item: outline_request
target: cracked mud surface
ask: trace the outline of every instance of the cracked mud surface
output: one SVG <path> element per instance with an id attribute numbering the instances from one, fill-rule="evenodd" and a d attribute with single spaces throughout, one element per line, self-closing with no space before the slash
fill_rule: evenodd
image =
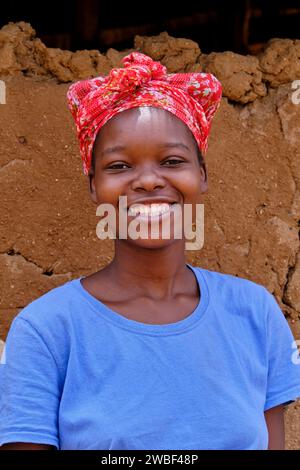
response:
<path id="1" fill-rule="evenodd" d="M 187 252 L 187 262 L 210 269 L 248 278 L 265 286 L 276 298 L 288 320 L 296 339 L 300 339 L 300 106 L 293 104 L 291 82 L 300 78 L 300 41 L 272 39 L 260 57 L 240 56 L 231 52 L 202 54 L 199 46 L 190 40 L 171 38 L 165 33 L 152 38 L 136 37 L 134 47 L 163 62 L 170 71 L 211 71 L 221 80 L 224 90 L 222 104 L 213 124 L 209 150 L 206 156 L 209 188 L 203 199 L 205 206 L 205 247 L 197 252 Z M 83 175 L 74 126 L 66 104 L 66 91 L 71 81 L 108 72 L 112 67 L 119 66 L 121 57 L 126 54 L 110 49 L 105 55 L 95 51 L 71 52 L 45 48 L 28 23 L 6 25 L 0 32 L 0 79 L 6 83 L 6 105 L 0 105 L 0 338 L 4 341 L 12 319 L 26 305 L 38 296 L 70 279 L 96 271 L 105 265 L 113 256 L 113 242 L 97 240 L 95 229 L 98 219 L 88 193 L 88 181 Z M 300 448 L 300 406 L 297 402 L 287 410 L 287 448 Z"/>

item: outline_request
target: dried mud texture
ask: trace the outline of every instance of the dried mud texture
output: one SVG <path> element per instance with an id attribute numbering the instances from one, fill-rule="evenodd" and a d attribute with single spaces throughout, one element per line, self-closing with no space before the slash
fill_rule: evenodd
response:
<path id="1" fill-rule="evenodd" d="M 166 31 L 157 36 L 149 37 L 136 36 L 135 38 L 134 45 L 136 49 L 150 56 L 155 60 L 159 61 L 165 65 L 170 73 L 181 72 L 187 72 L 200 71 L 200 67 L 197 62 L 201 53 L 200 49 L 197 43 L 189 39 L 177 38 L 170 37 Z"/>
<path id="2" fill-rule="evenodd" d="M 202 54 L 198 44 L 189 39 L 170 37 L 167 32 L 163 32 L 157 36 L 150 37 L 136 36 L 133 48 L 125 51 L 119 52 L 111 48 L 105 54 L 95 50 L 89 51 L 85 50 L 73 52 L 54 48 L 48 48 L 36 37 L 36 33 L 29 23 L 22 22 L 6 24 L 0 31 L 0 75 L 14 75 L 18 73 L 28 76 L 51 77 L 62 83 L 93 77 L 107 73 L 114 67 L 120 66 L 123 56 L 134 50 L 140 51 L 163 63 L 170 73 L 202 71 L 215 74 L 222 83 L 223 87 L 223 95 L 232 101 L 244 104 L 251 102 L 266 95 L 268 86 L 274 87 L 287 83 L 300 77 L 300 40 L 278 39 L 272 39 L 267 43 L 264 51 L 257 57 L 240 55 L 229 51 L 218 53 Z"/>
<path id="3" fill-rule="evenodd" d="M 84 177 L 73 122 L 66 103 L 66 93 L 69 85 L 67 75 L 73 80 L 94 74 L 96 69 L 87 65 L 94 52 L 80 51 L 76 53 L 48 49 L 34 36 L 32 28 L 24 23 L 4 27 L 0 32 L 0 78 L 5 82 L 7 94 L 6 105 L 0 105 L 0 337 L 4 341 L 12 320 L 25 305 L 49 290 L 73 278 L 99 270 L 113 258 L 113 242 L 98 240 L 95 230 L 98 219 L 89 195 L 88 180 Z M 240 61 L 240 72 L 235 54 L 220 53 L 217 58 L 212 54 L 195 58 L 194 66 L 212 67 L 223 76 L 223 87 L 227 90 L 213 124 L 209 149 L 206 157 L 209 191 L 202 196 L 205 207 L 205 236 L 203 250 L 187 252 L 187 262 L 209 269 L 247 278 L 264 285 L 275 297 L 286 316 L 296 338 L 300 340 L 300 256 L 299 237 L 300 213 L 300 106 L 293 103 L 291 81 L 299 79 L 297 63 L 290 64 L 289 72 L 282 76 L 282 67 L 274 68 L 274 75 L 261 66 L 264 55 L 254 60 Z M 298 402 L 287 411 L 287 448 L 300 449 L 300 408 Z M 179 40 L 171 44 L 178 51 L 163 49 L 160 56 L 164 61 L 173 56 L 184 56 L 184 47 Z M 123 53 L 112 50 L 103 55 L 107 69 L 118 64 Z M 160 35 L 153 42 L 139 39 L 139 48 L 147 47 L 154 58 L 158 58 L 155 51 L 164 36 Z M 234 86 L 234 75 L 246 74 L 244 90 Z M 267 86 L 261 95 L 257 90 L 260 78 Z M 192 65 L 186 58 L 179 64 L 185 70 Z M 263 54 L 275 46 L 273 41 Z M 283 82 L 275 86 L 275 77 Z M 65 64 L 62 58 L 69 56 Z M 262 78 L 257 72 L 261 68 Z"/>
<path id="4" fill-rule="evenodd" d="M 48 48 L 37 38 L 34 30 L 28 23 L 22 22 L 6 24 L 0 31 L 0 75 L 14 75 L 17 73 L 21 73 L 27 76 L 39 76 L 54 77 L 60 82 L 68 82 L 93 77 L 102 74 L 107 74 L 111 68 L 121 66 L 121 59 L 128 51 L 119 52 L 113 49 L 109 49 L 105 55 L 96 50 L 88 51 L 86 50 L 73 52 L 52 48 Z"/>
<path id="5" fill-rule="evenodd" d="M 204 71 L 214 74 L 221 82 L 223 86 L 223 94 L 233 101 L 239 102 L 244 104 L 253 101 L 259 97 L 265 96 L 267 92 L 265 84 L 262 81 L 262 73 L 259 67 L 259 62 L 256 57 L 248 56 L 244 56 L 231 52 L 227 51 L 222 53 L 211 53 L 204 58 L 200 59 L 203 66 Z"/>
<path id="6" fill-rule="evenodd" d="M 300 78 L 300 40 L 280 39 L 275 38 L 269 41 L 268 46 L 260 56 L 260 65 L 264 78 L 272 87 L 276 87 L 281 84 Z"/>

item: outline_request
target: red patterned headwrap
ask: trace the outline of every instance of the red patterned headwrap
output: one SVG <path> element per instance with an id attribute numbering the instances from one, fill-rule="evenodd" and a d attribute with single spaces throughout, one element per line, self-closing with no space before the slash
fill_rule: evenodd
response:
<path id="1" fill-rule="evenodd" d="M 84 172 L 87 176 L 90 168 L 93 146 L 98 132 L 107 121 L 118 113 L 131 108 L 137 107 L 150 106 L 162 108 L 172 113 L 184 122 L 192 132 L 202 153 L 206 153 L 212 118 L 220 103 L 222 92 L 221 83 L 210 73 L 183 73 L 167 74 L 166 67 L 141 53 L 134 52 L 123 58 L 124 68 L 115 68 L 111 70 L 108 76 L 102 76 L 77 82 L 71 85 L 67 94 L 68 104 L 75 121 L 79 140 Z"/>

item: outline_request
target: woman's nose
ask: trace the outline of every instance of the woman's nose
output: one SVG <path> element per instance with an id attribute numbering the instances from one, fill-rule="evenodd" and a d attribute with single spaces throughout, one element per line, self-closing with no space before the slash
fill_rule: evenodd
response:
<path id="1" fill-rule="evenodd" d="M 146 191 L 151 191 L 157 187 L 165 187 L 165 181 L 161 174 L 160 176 L 159 170 L 155 169 L 152 167 L 145 168 L 141 169 L 132 182 L 132 189 L 135 190 L 142 189 Z"/>

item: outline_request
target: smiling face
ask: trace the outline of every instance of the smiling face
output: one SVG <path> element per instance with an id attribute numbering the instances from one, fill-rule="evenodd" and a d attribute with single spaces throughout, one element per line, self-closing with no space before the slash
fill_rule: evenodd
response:
<path id="1" fill-rule="evenodd" d="M 152 203 L 158 206 L 152 206 L 152 216 L 161 218 L 160 211 L 167 209 L 169 204 L 178 203 L 183 208 L 184 203 L 194 205 L 201 202 L 201 194 L 207 190 L 206 171 L 199 161 L 196 141 L 189 129 L 180 119 L 163 109 L 151 107 L 129 109 L 117 114 L 105 124 L 98 134 L 94 148 L 95 169 L 90 172 L 90 186 L 92 199 L 95 204 L 108 203 L 115 207 L 118 221 L 119 211 L 119 196 L 127 196 L 128 209 L 131 205 L 142 204 L 148 206 Z M 155 239 L 128 239 L 123 241 L 147 248 L 161 248 L 172 243 L 182 243 L 182 240 L 172 238 L 172 227 L 170 240 L 161 238 Z M 125 213 L 129 224 L 137 215 L 130 211 Z M 173 214 L 171 214 L 171 228 L 173 219 Z M 158 203 L 164 203 L 163 207 Z"/>

